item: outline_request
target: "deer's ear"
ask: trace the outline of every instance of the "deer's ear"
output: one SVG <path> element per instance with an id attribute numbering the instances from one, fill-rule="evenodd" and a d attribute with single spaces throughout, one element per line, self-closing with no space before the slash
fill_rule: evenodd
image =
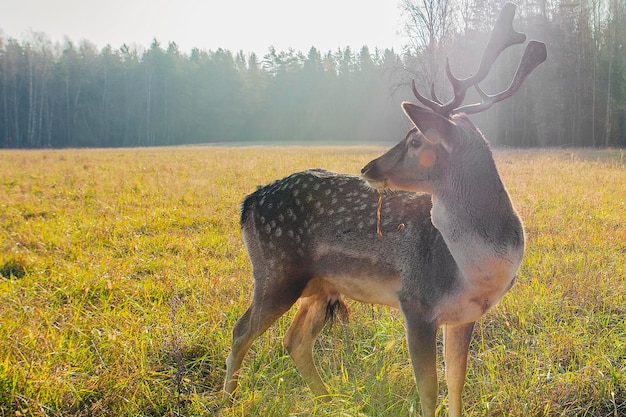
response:
<path id="1" fill-rule="evenodd" d="M 457 126 L 453 121 L 434 112 L 420 107 L 412 103 L 404 102 L 402 106 L 405 113 L 416 127 L 420 130 L 428 142 L 435 144 L 441 144 L 448 153 L 455 147 L 456 141 L 454 132 Z"/>

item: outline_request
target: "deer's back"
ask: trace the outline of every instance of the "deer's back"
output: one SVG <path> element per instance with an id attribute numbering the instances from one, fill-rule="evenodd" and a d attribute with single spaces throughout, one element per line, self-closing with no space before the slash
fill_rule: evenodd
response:
<path id="1" fill-rule="evenodd" d="M 431 295 L 431 300 L 437 299 L 436 294 L 446 295 L 454 286 L 457 268 L 439 232 L 430 221 L 431 199 L 430 195 L 394 191 L 385 193 L 380 213 L 381 237 L 377 232 L 377 215 L 379 192 L 371 188 L 358 176 L 338 174 L 323 170 L 309 170 L 299 172 L 264 186 L 246 197 L 242 205 L 241 222 L 244 240 L 256 274 L 292 272 L 302 277 L 327 279 L 342 289 L 342 282 L 353 287 L 359 282 L 382 283 L 388 289 L 394 281 L 398 290 Z M 378 302 L 358 294 L 346 294 L 362 301 Z"/>

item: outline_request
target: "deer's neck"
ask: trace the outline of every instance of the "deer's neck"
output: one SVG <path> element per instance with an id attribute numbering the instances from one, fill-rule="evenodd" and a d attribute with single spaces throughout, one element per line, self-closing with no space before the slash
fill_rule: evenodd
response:
<path id="1" fill-rule="evenodd" d="M 493 159 L 482 165 L 478 171 L 466 172 L 455 170 L 445 180 L 439 192 L 433 193 L 432 222 L 441 233 L 452 255 L 465 276 L 472 280 L 500 282 L 506 286 L 513 280 L 515 273 L 521 262 L 524 245 L 523 228 L 497 172 Z"/>

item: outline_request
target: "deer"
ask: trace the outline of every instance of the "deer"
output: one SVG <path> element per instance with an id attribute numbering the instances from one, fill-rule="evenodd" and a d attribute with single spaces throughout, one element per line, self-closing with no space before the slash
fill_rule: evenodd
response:
<path id="1" fill-rule="evenodd" d="M 525 79 L 547 56 L 545 43 L 535 41 L 528 43 L 512 83 L 505 91 L 492 95 L 487 94 L 477 85 L 486 78 L 500 53 L 511 46 L 526 43 L 526 35 L 512 29 L 516 5 L 508 2 L 500 12 L 476 73 L 465 80 L 455 77 L 446 62 L 446 73 L 453 90 L 453 97 L 443 104 L 431 89 L 431 98 L 423 97 L 412 82 L 413 92 L 420 105 L 408 102 L 401 105 L 412 126 L 404 139 L 381 156 L 366 164 L 359 175 L 339 174 L 320 169 L 298 172 L 259 188 L 243 200 L 240 221 L 243 241 L 252 265 L 254 288 L 251 305 L 233 326 L 231 351 L 226 360 L 225 402 L 233 401 L 243 360 L 252 343 L 299 300 L 299 307 L 284 337 L 284 345 L 299 372 L 315 396 L 323 398 L 329 394 L 313 360 L 314 342 L 331 317 L 347 312 L 346 299 L 389 306 L 400 310 L 404 323 L 406 339 L 418 392 L 422 417 L 434 417 L 438 398 L 437 363 L 437 340 L 439 329 L 443 329 L 443 351 L 450 417 L 459 417 L 462 412 L 462 396 L 472 333 L 476 322 L 503 297 L 513 284 L 524 253 L 525 241 L 523 226 L 499 175 L 490 147 L 481 132 L 468 118 L 515 94 Z M 478 103 L 463 105 L 467 91 L 473 86 L 481 97 Z"/>

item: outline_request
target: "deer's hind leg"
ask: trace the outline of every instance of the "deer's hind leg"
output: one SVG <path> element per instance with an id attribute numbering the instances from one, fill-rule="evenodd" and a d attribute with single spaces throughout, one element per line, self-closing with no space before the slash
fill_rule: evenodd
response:
<path id="1" fill-rule="evenodd" d="M 296 367 L 303 378 L 312 391 L 314 395 L 319 396 L 329 395 L 327 389 L 319 374 L 313 359 L 313 344 L 325 325 L 332 317 L 335 312 L 347 315 L 347 310 L 341 296 L 334 287 L 322 280 L 313 280 L 307 286 L 295 317 L 284 338 L 284 344 L 295 363 Z"/>
<path id="2" fill-rule="evenodd" d="M 295 303 L 302 293 L 302 285 L 290 285 L 279 279 L 274 279 L 264 274 L 265 278 L 255 277 L 255 289 L 252 303 L 247 310 L 234 325 L 232 333 L 232 348 L 226 362 L 227 370 L 224 385 L 226 400 L 231 400 L 238 383 L 238 374 L 244 359 L 254 340 L 262 334 Z"/>

